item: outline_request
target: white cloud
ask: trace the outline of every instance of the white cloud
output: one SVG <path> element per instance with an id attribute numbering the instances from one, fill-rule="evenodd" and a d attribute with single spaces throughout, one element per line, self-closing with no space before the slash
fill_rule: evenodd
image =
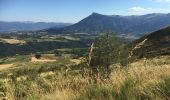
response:
<path id="1" fill-rule="evenodd" d="M 133 7 L 128 9 L 133 12 L 143 12 L 148 10 L 146 8 L 138 7 Z"/>
<path id="2" fill-rule="evenodd" d="M 129 14 L 141 14 L 154 13 L 165 13 L 169 12 L 169 9 L 155 8 L 150 8 L 136 7 L 132 7 L 130 8 L 129 9 Z"/>
<path id="3" fill-rule="evenodd" d="M 128 9 L 131 10 L 133 12 L 140 12 L 147 11 L 147 9 L 146 8 L 138 7 L 133 7 Z"/>

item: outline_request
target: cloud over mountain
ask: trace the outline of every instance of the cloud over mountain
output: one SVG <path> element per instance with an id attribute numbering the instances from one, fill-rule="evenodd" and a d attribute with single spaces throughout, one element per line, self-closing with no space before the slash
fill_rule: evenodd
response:
<path id="1" fill-rule="evenodd" d="M 133 7 L 129 8 L 129 13 L 136 14 L 143 14 L 154 13 L 161 12 L 165 12 L 165 13 L 169 11 L 169 9 L 157 8 L 152 8 L 148 7 L 148 8 L 136 6 L 137 7 Z"/>

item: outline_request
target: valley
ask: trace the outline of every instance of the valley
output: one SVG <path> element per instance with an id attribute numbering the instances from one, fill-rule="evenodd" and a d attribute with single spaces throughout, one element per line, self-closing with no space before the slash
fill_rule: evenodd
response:
<path id="1" fill-rule="evenodd" d="M 170 13 L 165 14 L 163 13 L 153 13 L 141 15 L 107 15 L 96 13 L 92 13 L 92 14 L 73 24 L 69 23 L 64 23 L 52 22 L 10 22 L 0 21 L 0 100 L 170 100 Z M 136 12 L 140 10 L 145 11 L 149 9 L 135 7 Z M 54 18 L 47 16 L 48 21 Z M 47 10 L 42 10 L 44 15 Z M 57 13 L 57 16 L 64 17 Z M 74 15 L 69 12 L 69 16 Z M 78 18 L 74 18 L 75 21 Z"/>
<path id="2" fill-rule="evenodd" d="M 54 53 L 56 49 L 61 49 L 65 48 L 70 49 L 79 48 L 81 49 L 86 48 L 90 45 L 91 41 L 97 36 L 93 35 L 74 35 L 75 34 L 69 35 L 70 34 L 66 35 L 30 35 L 24 34 L 20 35 L 16 34 L 2 34 L 1 37 L 0 45 L 1 47 L 0 52 L 0 57 L 7 56 L 15 56 L 16 54 L 19 55 L 34 53 L 35 54 L 36 52 L 49 53 Z"/>
<path id="3" fill-rule="evenodd" d="M 134 41 L 128 41 L 121 38 L 119 42 L 119 37 L 112 37 L 112 35 L 108 35 L 100 34 L 102 35 L 79 34 L 16 34 L 18 33 L 1 34 L 0 37 L 1 41 L 0 46 L 0 99 L 19 100 L 27 99 L 34 100 L 64 100 L 81 99 L 85 100 L 91 98 L 98 100 L 108 99 L 110 100 L 114 99 L 118 100 L 127 99 L 127 100 L 143 98 L 148 99 L 169 99 L 170 68 L 169 41 L 169 27 L 159 30 Z M 90 67 L 98 66 L 108 61 L 110 54 L 114 54 L 114 62 L 109 65 L 110 71 L 109 78 L 105 78 L 101 75 L 105 75 L 102 70 L 97 72 L 97 76 L 94 77 L 92 72 L 95 71 Z M 98 52 L 99 47 L 93 47 L 92 43 L 96 44 L 100 44 L 102 51 Z M 147 49 L 158 44 L 162 45 L 152 49 Z M 104 56 L 97 58 L 95 56 L 102 55 Z M 127 49 L 121 46 L 127 46 Z M 113 52 L 111 49 L 113 44 Z M 150 50 L 148 51 L 153 53 L 144 52 Z M 163 47 L 167 48 L 165 51 Z M 165 34 L 163 36 L 159 34 Z M 105 61 L 102 63 L 99 61 Z M 103 45 L 99 43 L 104 43 Z"/>

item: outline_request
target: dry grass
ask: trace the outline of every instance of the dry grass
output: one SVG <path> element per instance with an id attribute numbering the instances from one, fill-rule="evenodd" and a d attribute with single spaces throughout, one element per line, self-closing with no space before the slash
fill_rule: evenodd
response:
<path id="1" fill-rule="evenodd" d="M 51 62 L 55 62 L 57 60 L 53 60 L 44 58 L 38 59 L 34 57 L 31 57 L 31 61 L 32 63 L 36 63 L 41 62 L 42 63 Z"/>
<path id="2" fill-rule="evenodd" d="M 109 82 L 105 82 L 100 84 L 102 87 L 102 85 L 106 87 L 113 88 L 114 88 L 115 91 L 119 92 L 121 88 L 122 84 L 123 84 L 130 78 L 134 80 L 135 84 L 132 89 L 135 89 L 133 90 L 142 94 L 149 95 L 144 92 L 149 88 L 147 87 L 155 87 L 159 84 L 164 82 L 164 78 L 162 78 L 170 75 L 170 62 L 169 64 L 165 64 L 165 62 L 169 62 L 169 56 L 164 56 L 166 57 L 155 58 L 150 60 L 147 59 L 143 59 L 138 61 L 131 64 L 130 64 L 128 68 L 120 68 L 118 64 L 117 67 L 119 68 L 114 68 L 111 74 L 111 79 Z M 61 91 L 57 90 L 55 92 L 45 95 L 52 98 L 48 100 L 70 100 L 74 99 L 83 91 L 85 91 L 82 89 L 86 89 L 90 83 L 89 78 L 85 78 L 78 76 L 74 76 L 74 78 L 77 78 L 79 82 L 89 83 L 89 84 L 85 84 L 80 87 L 79 91 L 75 90 L 69 86 L 65 89 L 63 87 Z M 69 82 L 68 81 L 66 78 L 64 81 L 65 84 Z M 73 84 L 76 84 L 77 81 L 73 81 L 72 85 Z M 150 96 L 155 94 L 151 92 Z M 62 80 L 61 83 L 62 84 L 63 84 Z M 78 95 L 77 93 L 78 91 Z M 68 98 L 69 97 L 71 98 Z"/>
<path id="3" fill-rule="evenodd" d="M 54 92 L 50 94 L 48 94 L 42 97 L 41 100 L 71 100 L 72 98 L 76 98 L 75 93 L 74 95 L 74 91 L 67 89 L 62 90 L 56 89 L 55 92 Z"/>
<path id="4" fill-rule="evenodd" d="M 71 70 L 67 72 L 64 71 L 66 70 L 54 72 L 53 71 L 42 73 L 35 77 L 34 76 L 35 80 L 30 81 L 29 80 L 30 84 L 25 85 L 29 78 L 28 75 L 26 80 L 25 76 L 18 78 L 18 83 L 15 83 L 20 86 L 20 85 L 25 87 L 21 89 L 24 91 L 24 88 L 27 94 L 27 98 L 36 98 L 35 100 L 41 99 L 42 100 L 72 100 L 80 98 L 78 97 L 82 97 L 86 100 L 86 97 L 92 94 L 86 95 L 86 93 L 91 93 L 95 95 L 100 95 L 99 97 L 105 98 L 106 96 L 106 99 L 108 95 L 105 96 L 105 97 L 100 94 L 100 91 L 106 93 L 113 90 L 115 91 L 113 92 L 118 94 L 123 93 L 122 96 L 126 95 L 130 97 L 136 95 L 142 95 L 152 97 L 151 99 L 156 100 L 154 99 L 161 100 L 163 95 L 159 92 L 157 92 L 158 86 L 160 83 L 164 83 L 164 78 L 168 76 L 170 76 L 170 56 L 162 56 L 164 57 L 159 57 L 151 59 L 142 59 L 130 64 L 127 68 L 121 68 L 120 64 L 113 65 L 110 80 L 108 81 L 102 81 L 97 85 L 99 85 L 99 89 L 93 88 L 91 89 L 97 89 L 91 92 L 88 92 L 91 85 L 95 85 L 91 82 L 91 77 L 89 77 L 89 74 L 85 72 L 85 70 L 79 72 L 79 70 Z M 16 95 L 14 93 L 15 87 L 11 84 L 9 80 L 7 81 L 6 79 L 5 86 L 8 88 L 7 93 L 5 97 L 9 99 L 9 100 L 13 100 L 14 96 L 16 99 Z M 126 82 L 130 79 L 131 79 L 132 83 L 132 86 L 127 84 L 131 84 Z M 106 87 L 102 90 L 103 88 L 101 87 Z M 153 90 L 156 91 L 156 92 L 153 92 Z M 29 90 L 26 89 L 29 88 Z M 129 100 L 131 99 L 126 99 Z"/>

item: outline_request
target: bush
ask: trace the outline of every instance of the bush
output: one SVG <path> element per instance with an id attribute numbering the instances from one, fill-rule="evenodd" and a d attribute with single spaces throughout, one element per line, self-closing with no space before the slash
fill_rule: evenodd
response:
<path id="1" fill-rule="evenodd" d="M 91 69 L 93 73 L 93 77 L 95 76 L 94 80 L 96 81 L 97 79 L 96 78 L 98 77 L 105 79 L 109 78 L 110 74 L 111 71 L 110 66 L 116 63 L 119 63 L 125 66 L 127 65 L 127 61 L 128 53 L 125 44 L 124 44 L 115 36 L 107 34 L 103 34 L 105 35 L 102 35 L 97 38 L 96 39 L 92 45 L 90 50 L 89 57 L 90 58 L 89 63 Z M 100 76 L 97 75 L 101 74 L 100 75 Z"/>

